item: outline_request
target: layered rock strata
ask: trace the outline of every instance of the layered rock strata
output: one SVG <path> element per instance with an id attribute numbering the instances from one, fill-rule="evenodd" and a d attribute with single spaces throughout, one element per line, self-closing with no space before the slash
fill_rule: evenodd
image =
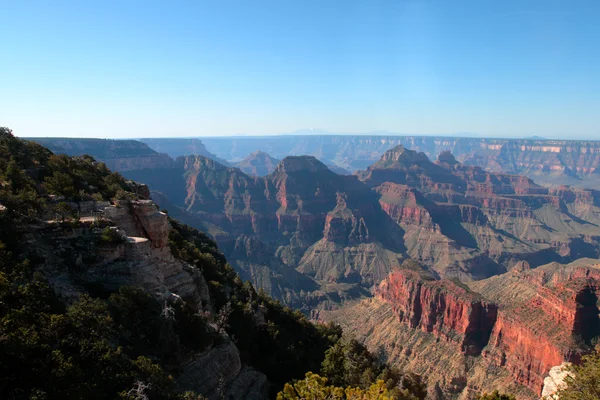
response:
<path id="1" fill-rule="evenodd" d="M 553 367 L 564 362 L 578 362 L 583 354 L 592 350 L 592 344 L 600 334 L 600 320 L 597 302 L 600 289 L 600 264 L 597 260 L 583 259 L 567 265 L 553 263 L 531 270 L 525 262 L 509 273 L 466 285 L 446 280 L 436 280 L 421 271 L 404 268 L 393 272 L 376 288 L 373 302 L 387 304 L 402 327 L 397 328 L 412 336 L 420 331 L 460 351 L 466 358 L 461 361 L 468 370 L 475 364 L 487 365 L 487 369 L 500 368 L 511 377 L 512 381 L 530 389 L 534 393 L 541 395 L 545 379 Z M 386 354 L 401 365 L 406 363 L 401 357 L 421 357 L 424 351 L 416 343 L 411 345 L 400 355 L 391 350 Z M 478 389 L 482 384 L 477 378 L 483 372 L 474 370 L 467 376 L 462 392 Z M 355 315 L 351 310 L 346 313 L 356 320 L 345 322 L 352 332 L 365 332 L 358 325 L 365 323 L 366 316 Z M 447 373 L 429 364 L 434 378 L 439 382 Z M 341 323 L 345 313 L 341 313 L 339 318 L 333 313 L 329 317 Z M 394 344 L 380 338 L 383 342 L 376 345 L 386 347 Z M 468 361 L 468 356 L 474 356 L 476 361 Z M 375 344 L 366 339 L 367 344 Z M 320 316 L 327 318 L 327 313 Z"/>

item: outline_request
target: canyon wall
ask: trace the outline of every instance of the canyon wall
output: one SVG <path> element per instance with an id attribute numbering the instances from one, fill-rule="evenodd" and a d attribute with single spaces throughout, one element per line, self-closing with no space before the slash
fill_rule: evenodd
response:
<path id="1" fill-rule="evenodd" d="M 431 398 L 435 398 L 436 384 L 441 398 L 471 398 L 474 393 L 499 387 L 517 394 L 522 398 L 532 399 L 541 394 L 545 380 L 552 368 L 565 362 L 578 362 L 582 355 L 593 350 L 593 344 L 600 333 L 600 322 L 597 302 L 600 289 L 600 261 L 590 259 L 582 259 L 570 264 L 548 264 L 532 270 L 527 263 L 522 263 L 511 272 L 465 285 L 456 281 L 436 280 L 421 270 L 403 267 L 393 272 L 374 289 L 374 299 L 364 301 L 346 310 L 320 313 L 320 318 L 338 322 L 374 349 L 378 348 L 396 365 L 429 374 Z M 425 344 L 436 342 L 435 349 Z M 388 327 L 392 330 L 379 334 Z M 372 315 L 376 309 L 380 316 Z M 463 376 L 455 371 L 465 371 Z"/>

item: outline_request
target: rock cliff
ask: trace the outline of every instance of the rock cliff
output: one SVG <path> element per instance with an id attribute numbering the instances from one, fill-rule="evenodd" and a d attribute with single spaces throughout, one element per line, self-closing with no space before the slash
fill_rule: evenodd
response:
<path id="1" fill-rule="evenodd" d="M 400 322 L 407 323 L 409 327 L 432 333 L 436 336 L 448 341 L 456 342 L 460 347 L 461 351 L 468 355 L 478 355 L 487 343 L 497 318 L 497 306 L 491 302 L 487 302 L 478 295 L 447 280 L 435 280 L 413 271 L 404 270 L 391 273 L 377 288 L 375 292 L 376 297 L 389 303 L 397 315 Z"/>
<path id="2" fill-rule="evenodd" d="M 413 357 L 424 361 L 427 366 L 418 366 L 418 372 L 429 371 L 430 385 L 437 384 L 450 397 L 505 385 L 510 380 L 523 386 L 511 388 L 526 398 L 534 398 L 542 393 L 544 381 L 554 367 L 564 362 L 578 362 L 582 355 L 592 350 L 594 342 L 600 334 L 597 298 L 599 292 L 600 264 L 598 260 L 582 259 L 570 264 L 551 263 L 532 270 L 522 263 L 511 272 L 466 285 L 446 280 L 439 281 L 418 270 L 404 268 L 393 272 L 376 288 L 374 299 L 365 301 L 346 310 L 320 313 L 321 318 L 338 321 L 374 348 L 382 348 L 389 359 L 401 366 L 416 366 Z M 387 338 L 385 333 L 373 338 L 368 336 L 383 325 L 393 325 L 394 334 Z M 446 361 L 455 369 L 468 371 L 457 388 L 456 370 L 448 372 Z M 422 346 L 428 341 L 443 342 L 436 350 Z M 462 355 L 451 360 L 446 358 L 449 351 L 459 351 Z M 376 308 L 388 316 L 376 318 L 371 314 Z M 446 359 L 440 365 L 424 359 Z M 499 367 L 503 373 L 493 371 Z"/>
<path id="3" fill-rule="evenodd" d="M 90 202 L 84 206 L 88 210 L 95 210 L 95 217 L 85 217 L 78 228 L 65 232 L 63 228 L 52 224 L 38 232 L 34 231 L 30 240 L 37 243 L 37 252 L 45 258 L 41 270 L 59 296 L 68 301 L 72 301 L 92 286 L 97 291 L 111 293 L 124 286 L 138 287 L 167 303 L 185 300 L 201 313 L 210 313 L 214 303 L 207 282 L 199 269 L 174 257 L 169 246 L 168 239 L 171 228 L 166 215 L 150 200 L 129 200 L 108 204 L 104 202 Z M 267 399 L 269 394 L 269 383 L 265 375 L 244 365 L 241 360 L 239 351 L 227 335 L 222 334 L 222 344 L 215 342 L 212 346 L 193 356 L 191 360 L 181 367 L 181 372 L 175 377 L 178 385 L 182 390 L 193 390 L 211 399 L 220 399 L 222 394 L 235 398 Z M 121 235 L 122 240 L 97 243 L 97 225 L 109 226 Z M 58 266 L 73 265 L 68 270 Z"/>

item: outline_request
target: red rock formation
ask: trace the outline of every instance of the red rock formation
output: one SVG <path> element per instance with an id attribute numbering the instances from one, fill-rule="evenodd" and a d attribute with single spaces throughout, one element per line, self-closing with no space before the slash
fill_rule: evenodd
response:
<path id="1" fill-rule="evenodd" d="M 532 330 L 527 323 L 501 311 L 498 315 L 489 343 L 488 348 L 483 354 L 490 362 L 509 371 L 516 382 L 531 388 L 537 393 L 541 393 L 544 378 L 552 367 L 564 362 L 564 355 L 551 339 Z"/>
<path id="2" fill-rule="evenodd" d="M 423 279 L 423 275 L 413 271 L 401 270 L 390 274 L 387 279 L 380 284 L 376 291 L 376 296 L 390 303 L 397 314 L 400 321 L 405 322 L 412 328 L 418 329 L 429 332 L 448 341 L 456 342 L 462 351 L 470 355 L 478 355 L 486 344 L 496 319 L 497 309 L 495 304 L 484 301 L 480 296 L 461 287 L 450 281 L 438 281 L 430 279 Z"/>
<path id="3" fill-rule="evenodd" d="M 544 378 L 552 367 L 566 361 L 577 362 L 587 347 L 600 333 L 600 322 L 597 303 L 600 286 L 600 268 L 592 262 L 568 265 L 551 264 L 532 271 L 525 265 L 517 266 L 513 272 L 472 284 L 471 288 L 482 293 L 478 293 L 447 280 L 435 280 L 421 272 L 405 269 L 393 272 L 376 289 L 375 296 L 391 305 L 399 320 L 411 328 L 431 333 L 437 337 L 456 344 L 464 354 L 480 356 L 488 362 L 509 371 L 515 381 L 541 394 Z M 486 300 L 481 294 L 490 296 L 493 300 Z"/>
<path id="4" fill-rule="evenodd" d="M 421 193 L 413 188 L 403 185 L 387 182 L 375 189 L 381 196 L 379 201 L 383 210 L 398 224 L 417 225 L 426 229 L 436 230 L 430 213 L 426 208 L 431 202 L 427 201 Z"/>

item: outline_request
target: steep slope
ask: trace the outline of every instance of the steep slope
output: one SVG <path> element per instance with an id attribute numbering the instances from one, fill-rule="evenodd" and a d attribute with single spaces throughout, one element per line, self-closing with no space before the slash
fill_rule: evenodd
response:
<path id="1" fill-rule="evenodd" d="M 201 223 L 201 227 L 217 239 L 224 251 L 243 277 L 249 279 L 258 287 L 266 289 L 275 296 L 308 311 L 320 304 L 325 307 L 345 299 L 363 295 L 364 288 L 380 280 L 404 257 L 403 232 L 382 210 L 377 200 L 377 196 L 355 177 L 336 175 L 314 157 L 287 157 L 278 164 L 272 173 L 265 177 L 251 177 L 236 168 L 226 167 L 200 155 L 177 158 L 174 170 L 165 171 L 151 170 L 130 171 L 127 177 L 148 182 L 152 188 L 166 195 L 170 202 L 163 205 L 167 207 L 177 206 L 174 212 L 184 211 Z M 174 174 L 172 179 L 163 179 L 163 173 Z"/>
<path id="2" fill-rule="evenodd" d="M 243 172 L 249 175 L 258 176 L 265 176 L 269 174 L 273 171 L 280 160 L 276 159 L 272 157 L 268 154 L 261 151 L 257 151 L 250 154 L 245 158 L 239 162 L 233 165 L 238 168 Z"/>
<path id="3" fill-rule="evenodd" d="M 227 398 L 266 399 L 291 379 L 302 377 L 309 370 L 318 371 L 325 352 L 339 337 L 339 328 L 312 325 L 300 313 L 295 313 L 243 283 L 207 236 L 168 218 L 148 198 L 148 187 L 124 180 L 90 157 L 57 156 L 39 145 L 14 138 L 9 130 L 2 128 L 0 134 L 0 325 L 0 392 L 2 398 L 116 398 L 136 395 L 159 399 L 195 398 L 200 394 L 210 399 Z"/>
<path id="4" fill-rule="evenodd" d="M 544 379 L 552 367 L 559 365 L 565 361 L 578 362 L 581 355 L 593 350 L 593 344 L 600 334 L 597 299 L 599 290 L 600 264 L 598 260 L 582 259 L 567 265 L 553 263 L 531 270 L 527 263 L 521 263 L 511 272 L 466 285 L 447 280 L 440 281 L 407 266 L 390 274 L 377 288 L 373 299 L 363 301 L 345 310 L 319 313 L 321 318 L 338 322 L 349 332 L 360 338 L 373 350 L 379 350 L 392 364 L 429 375 L 430 395 L 434 398 L 469 398 L 479 391 L 502 389 L 519 394 L 519 398 L 536 399 L 541 392 Z"/>

